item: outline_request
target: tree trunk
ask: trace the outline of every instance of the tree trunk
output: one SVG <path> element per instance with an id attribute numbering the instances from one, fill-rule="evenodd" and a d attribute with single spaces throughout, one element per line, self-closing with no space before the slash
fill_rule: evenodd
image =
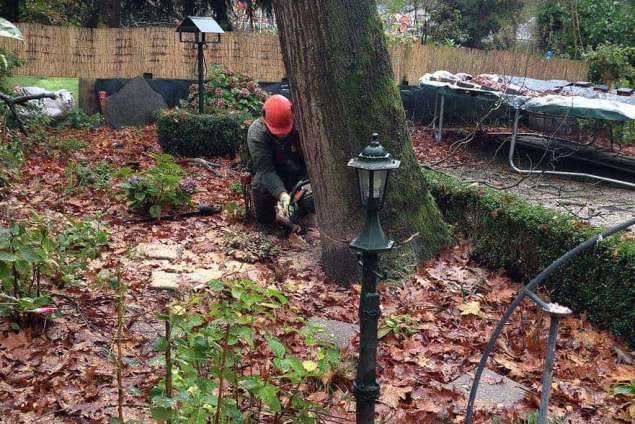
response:
<path id="1" fill-rule="evenodd" d="M 121 0 L 102 0 L 101 9 L 102 19 L 104 24 L 108 27 L 113 28 L 117 28 L 121 26 Z"/>
<path id="2" fill-rule="evenodd" d="M 195 16 L 195 0 L 184 0 L 183 3 L 183 16 L 184 18 L 188 16 Z"/>
<path id="3" fill-rule="evenodd" d="M 224 31 L 231 31 L 232 29 L 231 21 L 229 19 L 227 1 L 225 0 L 210 0 L 210 5 L 214 19 L 215 19 Z"/>
<path id="4" fill-rule="evenodd" d="M 397 246 L 390 255 L 384 255 L 382 267 L 392 279 L 400 279 L 410 274 L 417 263 L 432 256 L 449 238 L 448 230 L 426 186 L 409 139 L 405 116 L 398 89 L 395 83 L 382 26 L 374 0 L 273 0 L 284 60 L 300 125 L 302 144 L 315 196 L 318 220 L 321 232 L 323 268 L 330 278 L 344 283 L 358 280 L 358 264 L 348 245 L 364 222 L 354 171 L 346 166 L 348 160 L 359 153 L 368 143 L 373 132 L 379 133 L 381 142 L 394 157 L 402 162 L 401 166 L 390 178 L 386 201 L 381 216 L 386 234 L 395 240 Z"/>
<path id="5" fill-rule="evenodd" d="M 1 16 L 13 23 L 17 23 L 19 20 L 19 0 L 5 0 L 0 10 L 1 12 Z"/>

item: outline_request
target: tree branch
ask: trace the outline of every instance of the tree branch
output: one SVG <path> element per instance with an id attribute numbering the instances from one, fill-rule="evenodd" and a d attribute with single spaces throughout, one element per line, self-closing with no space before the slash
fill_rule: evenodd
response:
<path id="1" fill-rule="evenodd" d="M 47 98 L 52 99 L 56 99 L 57 95 L 53 93 L 43 93 L 35 95 L 26 95 L 15 97 L 11 97 L 5 94 L 0 92 L 0 98 L 9 108 L 17 122 L 21 132 L 26 136 L 28 136 L 28 133 L 23 123 L 18 114 L 16 109 L 16 105 L 23 104 L 31 100 L 35 100 Z"/>

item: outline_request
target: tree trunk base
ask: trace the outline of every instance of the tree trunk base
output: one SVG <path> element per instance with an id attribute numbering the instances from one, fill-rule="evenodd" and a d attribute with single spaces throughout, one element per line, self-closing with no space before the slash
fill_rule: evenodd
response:
<path id="1" fill-rule="evenodd" d="M 356 253 L 352 251 L 347 243 L 331 240 L 322 235 L 321 237 L 322 257 L 321 257 L 323 268 L 327 277 L 339 283 L 344 286 L 347 286 L 354 282 L 360 281 L 361 273 Z"/>

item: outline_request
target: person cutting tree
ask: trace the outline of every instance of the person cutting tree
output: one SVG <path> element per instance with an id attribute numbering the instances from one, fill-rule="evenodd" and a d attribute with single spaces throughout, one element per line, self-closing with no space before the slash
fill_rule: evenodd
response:
<path id="1" fill-rule="evenodd" d="M 254 209 L 259 230 L 266 233 L 271 233 L 276 219 L 276 207 L 280 212 L 282 218 L 297 223 L 302 216 L 314 212 L 313 198 L 308 180 L 306 167 L 299 141 L 299 134 L 295 124 L 292 103 L 284 96 L 277 94 L 268 98 L 263 105 L 262 116 L 251 124 L 247 137 L 248 149 L 251 157 L 252 195 Z"/>

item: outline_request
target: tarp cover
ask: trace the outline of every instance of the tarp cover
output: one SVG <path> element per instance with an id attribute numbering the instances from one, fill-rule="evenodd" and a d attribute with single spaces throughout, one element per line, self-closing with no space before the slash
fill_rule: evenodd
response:
<path id="1" fill-rule="evenodd" d="M 628 104 L 605 99 L 590 99 L 579 96 L 567 96 L 550 95 L 539 97 L 531 98 L 522 104 L 521 109 L 527 111 L 555 115 L 567 116 L 579 118 L 619 121 L 635 120 L 635 106 Z"/>
<path id="2" fill-rule="evenodd" d="M 537 97 L 531 97 L 507 94 L 500 92 L 471 88 L 460 87 L 448 83 L 433 81 L 420 81 L 419 86 L 430 88 L 433 92 L 450 98 L 459 96 L 476 98 L 488 102 L 493 106 L 499 101 L 512 108 L 519 108 L 523 111 L 588 119 L 594 119 L 616 121 L 622 121 L 635 120 L 635 106 L 613 98 L 590 98 L 579 96 L 548 95 Z"/>

